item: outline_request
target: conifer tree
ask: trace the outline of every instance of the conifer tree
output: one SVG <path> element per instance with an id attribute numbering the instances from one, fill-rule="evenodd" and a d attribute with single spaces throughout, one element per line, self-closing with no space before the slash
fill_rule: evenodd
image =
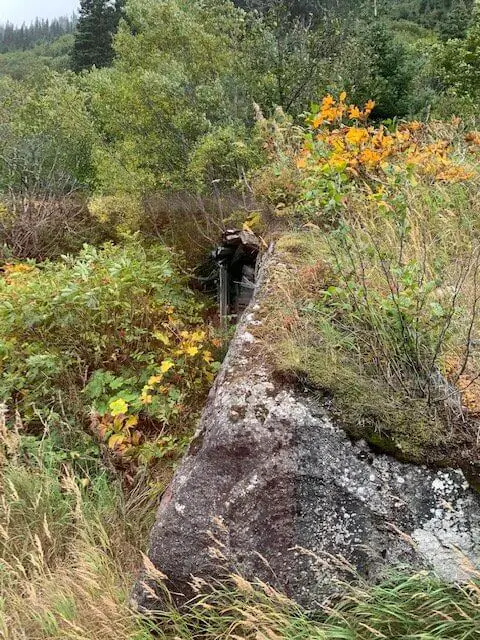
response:
<path id="1" fill-rule="evenodd" d="M 114 57 L 114 53 L 112 45 L 113 37 L 117 30 L 122 13 L 123 0 L 81 0 L 78 23 L 72 55 L 72 68 L 76 73 L 94 66 L 98 68 L 110 65 Z"/>

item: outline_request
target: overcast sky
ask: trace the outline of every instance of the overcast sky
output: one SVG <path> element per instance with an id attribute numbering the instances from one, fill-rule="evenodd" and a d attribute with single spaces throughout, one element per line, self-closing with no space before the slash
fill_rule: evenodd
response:
<path id="1" fill-rule="evenodd" d="M 79 0 L 0 0 L 0 24 L 8 21 L 17 24 L 24 22 L 28 23 L 36 17 L 45 18 L 51 18 L 69 15 L 79 6 Z"/>

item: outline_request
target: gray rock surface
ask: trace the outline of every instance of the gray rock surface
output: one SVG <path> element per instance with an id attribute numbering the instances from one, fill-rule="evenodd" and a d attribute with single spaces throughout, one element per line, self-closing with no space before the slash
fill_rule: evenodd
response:
<path id="1" fill-rule="evenodd" d="M 250 307 L 238 328 L 224 365 L 210 394 L 197 434 L 161 502 L 151 536 L 150 559 L 169 579 L 168 585 L 181 601 L 193 595 L 190 584 L 193 575 L 207 580 L 235 571 L 249 578 L 258 577 L 287 593 L 306 606 L 315 607 L 334 592 L 339 579 L 351 578 L 352 570 L 373 582 L 392 566 L 430 567 L 447 580 L 460 581 L 467 577 L 466 564 L 480 564 L 480 496 L 470 489 L 461 470 L 434 470 L 402 463 L 387 455 L 374 453 L 365 442 L 352 442 L 309 395 L 276 378 L 265 362 L 260 341 L 255 338 L 258 305 Z M 149 609 L 159 605 L 153 594 L 156 585 L 144 575 L 135 586 L 133 599 L 138 607 Z"/>

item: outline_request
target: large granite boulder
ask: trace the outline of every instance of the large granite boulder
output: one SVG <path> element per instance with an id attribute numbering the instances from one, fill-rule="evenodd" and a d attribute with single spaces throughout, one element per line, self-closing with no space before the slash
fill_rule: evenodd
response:
<path id="1" fill-rule="evenodd" d="M 434 470 L 400 462 L 387 455 L 376 453 L 364 442 L 354 442 L 329 418 L 328 411 L 305 392 L 275 377 L 264 356 L 261 341 L 254 338 L 259 323 L 254 302 L 242 320 L 207 404 L 196 436 L 162 499 L 152 533 L 149 555 L 154 565 L 170 578 L 168 584 L 180 602 L 192 595 L 191 582 L 193 576 L 209 579 L 234 571 L 249 578 L 258 577 L 287 593 L 307 607 L 315 607 L 335 591 L 338 580 L 346 578 L 353 571 L 374 582 L 388 569 L 408 564 L 417 567 L 430 567 L 446 580 L 461 581 L 466 578 L 468 564 L 480 564 L 480 496 L 471 489 L 460 470 Z M 139 608 L 157 608 L 154 583 L 144 574 L 134 588 L 134 601 Z"/>

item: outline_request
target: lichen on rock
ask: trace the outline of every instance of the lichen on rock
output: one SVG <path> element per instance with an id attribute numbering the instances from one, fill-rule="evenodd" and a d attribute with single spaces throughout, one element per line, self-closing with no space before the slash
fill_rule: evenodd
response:
<path id="1" fill-rule="evenodd" d="M 252 304 L 238 327 L 225 362 L 207 402 L 197 434 L 160 505 L 151 537 L 150 559 L 168 578 L 167 584 L 180 602 L 192 595 L 192 575 L 209 581 L 235 571 L 249 578 L 259 577 L 308 607 L 316 607 L 338 590 L 338 581 L 359 576 L 374 582 L 393 567 L 409 566 L 433 569 L 446 580 L 459 581 L 466 575 L 466 564 L 480 564 L 480 496 L 471 490 L 461 470 L 435 469 L 404 463 L 388 455 L 374 451 L 365 440 L 353 441 L 333 419 L 326 407 L 299 386 L 277 377 L 265 354 L 264 343 L 256 337 L 262 318 L 261 302 Z M 134 592 L 134 601 L 139 608 L 150 609 L 159 605 L 153 596 L 155 585 L 146 575 L 139 580 Z"/>

